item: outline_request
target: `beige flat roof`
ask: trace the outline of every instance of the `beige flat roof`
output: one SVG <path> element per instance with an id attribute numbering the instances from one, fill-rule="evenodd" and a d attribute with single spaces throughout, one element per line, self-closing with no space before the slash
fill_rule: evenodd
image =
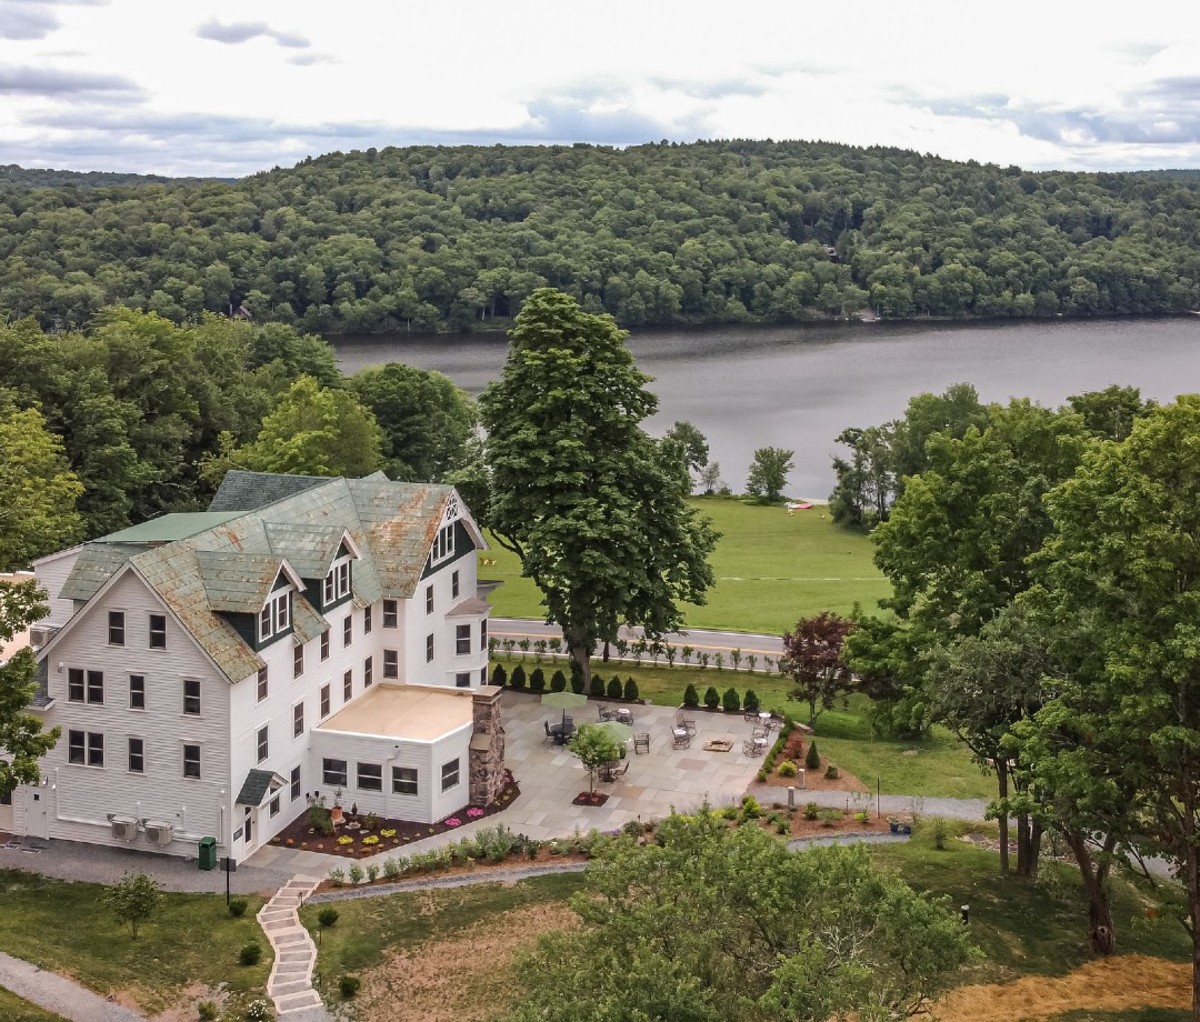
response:
<path id="1" fill-rule="evenodd" d="M 450 689 L 428 686 L 379 684 L 318 726 L 320 730 L 384 736 L 389 738 L 432 741 L 473 722 L 473 702 L 471 689 Z"/>

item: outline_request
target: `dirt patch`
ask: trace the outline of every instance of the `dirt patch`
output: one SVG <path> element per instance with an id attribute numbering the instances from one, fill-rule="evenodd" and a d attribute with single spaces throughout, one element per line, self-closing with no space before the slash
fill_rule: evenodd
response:
<path id="1" fill-rule="evenodd" d="M 945 1022 L 1009 1022 L 1017 1018 L 1031 1022 L 1050 1018 L 1072 1010 L 1123 1011 L 1150 1007 L 1186 1010 L 1191 1004 L 1191 970 L 1190 965 L 1137 955 L 1122 955 L 1088 963 L 1063 977 L 1027 977 L 1009 984 L 965 986 L 950 992 L 936 1006 L 936 1015 Z"/>
<path id="2" fill-rule="evenodd" d="M 509 876 L 524 867 L 549 863 L 576 863 L 588 861 L 589 857 L 581 852 L 568 852 L 556 854 L 548 844 L 539 848 L 532 858 L 527 854 L 513 855 L 498 863 L 485 860 L 479 860 L 429 872 L 410 872 L 393 880 L 382 874 L 376 880 L 374 886 L 382 886 L 413 880 L 454 877 L 468 875 L 487 878 L 480 882 L 513 883 Z M 323 879 L 314 890 L 322 892 L 340 889 L 327 879 Z M 358 887 L 369 887 L 374 885 L 365 881 Z"/>
<path id="3" fill-rule="evenodd" d="M 365 974 L 357 1003 L 357 1016 L 384 1022 L 478 1022 L 493 1017 L 512 999 L 517 978 L 511 963 L 517 950 L 534 947 L 539 933 L 574 928 L 579 918 L 563 904 L 546 904 L 520 908 L 483 921 L 445 941 L 430 943 L 410 952 L 390 954 L 384 964 Z"/>

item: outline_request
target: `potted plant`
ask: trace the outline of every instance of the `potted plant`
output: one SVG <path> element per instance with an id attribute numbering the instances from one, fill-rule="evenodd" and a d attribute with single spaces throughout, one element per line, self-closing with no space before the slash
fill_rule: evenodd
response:
<path id="1" fill-rule="evenodd" d="M 898 817 L 894 815 L 890 815 L 886 818 L 889 825 L 890 832 L 894 834 L 899 832 L 900 822 Z"/>

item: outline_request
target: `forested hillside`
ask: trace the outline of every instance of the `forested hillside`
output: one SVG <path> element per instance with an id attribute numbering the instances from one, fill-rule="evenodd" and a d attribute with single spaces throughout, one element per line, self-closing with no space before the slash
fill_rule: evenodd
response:
<path id="1" fill-rule="evenodd" d="M 882 316 L 1039 316 L 1176 312 L 1200 306 L 1200 184 L 1190 175 L 1027 173 L 1016 167 L 955 163 L 906 151 L 798 142 L 732 141 L 650 145 L 621 150 L 596 147 L 418 147 L 331 155 L 235 182 L 175 183 L 90 188 L 0 189 L 0 311 L 10 319 L 33 316 L 48 330 L 80 328 L 104 305 L 120 303 L 155 311 L 178 323 L 244 303 L 255 319 L 285 322 L 316 333 L 503 327 L 533 288 L 549 284 L 575 295 L 587 311 L 609 311 L 624 325 L 760 320 L 791 321 L 871 310 Z"/>

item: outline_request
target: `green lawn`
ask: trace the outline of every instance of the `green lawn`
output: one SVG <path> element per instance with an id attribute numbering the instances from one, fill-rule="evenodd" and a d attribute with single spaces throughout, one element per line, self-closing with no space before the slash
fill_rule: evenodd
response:
<path id="1" fill-rule="evenodd" d="M 0 1018 L 7 1022 L 66 1022 L 62 1017 L 45 1010 L 21 998 L 0 986 Z"/>
<path id="2" fill-rule="evenodd" d="M 828 610 L 848 615 L 855 602 L 873 612 L 879 599 L 890 594 L 890 586 L 873 563 L 869 537 L 834 526 L 822 505 L 789 516 L 781 506 L 768 507 L 729 500 L 696 498 L 692 501 L 723 535 L 710 561 L 717 580 L 706 605 L 685 607 L 687 626 L 779 634 L 795 625 L 798 619 Z M 481 554 L 480 577 L 504 581 L 491 598 L 496 617 L 543 618 L 540 594 L 532 582 L 521 577 L 518 558 L 490 539 L 491 549 Z"/>
<path id="3" fill-rule="evenodd" d="M 227 912 L 223 894 L 165 894 L 160 914 L 143 926 L 139 938 L 133 941 L 98 900 L 104 888 L 94 884 L 65 882 L 13 870 L 0 870 L 0 949 L 48 970 L 65 973 L 103 996 L 121 989 L 133 995 L 144 1010 L 154 1014 L 175 1001 L 189 984 L 199 981 L 213 986 L 225 982 L 233 992 L 264 993 L 271 962 L 271 951 L 253 916 L 262 900 L 252 897 L 245 917 L 233 920 Z M 252 939 L 263 945 L 263 961 L 256 967 L 242 967 L 237 962 L 237 950 Z"/>

